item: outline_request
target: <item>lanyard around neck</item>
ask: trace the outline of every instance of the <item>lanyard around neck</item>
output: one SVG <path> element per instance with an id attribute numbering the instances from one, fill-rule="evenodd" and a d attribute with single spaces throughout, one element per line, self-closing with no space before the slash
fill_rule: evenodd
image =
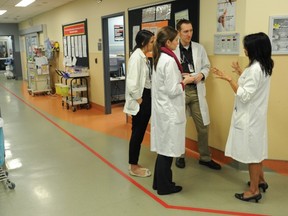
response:
<path id="1" fill-rule="evenodd" d="M 188 49 L 187 49 L 183 47 L 182 43 L 181 45 L 180 50 L 180 58 L 181 64 L 185 64 L 192 65 L 194 69 L 193 53 L 192 51 L 192 47 L 191 43 Z M 190 58 L 188 58 L 187 54 L 191 57 L 191 60 L 189 60 Z M 185 50 L 186 51 L 184 54 L 184 48 Z"/>
<path id="2" fill-rule="evenodd" d="M 147 57 L 146 60 L 146 64 L 148 68 L 149 73 L 148 71 L 149 75 L 150 82 L 152 79 L 151 78 L 152 74 L 152 70 L 151 66 L 150 61 Z"/>

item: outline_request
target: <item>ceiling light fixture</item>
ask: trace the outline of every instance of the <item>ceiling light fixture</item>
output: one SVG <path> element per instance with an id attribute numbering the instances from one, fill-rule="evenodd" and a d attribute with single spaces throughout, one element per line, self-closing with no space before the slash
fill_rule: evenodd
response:
<path id="1" fill-rule="evenodd" d="M 36 1 L 34 0 L 22 0 L 22 1 L 15 5 L 15 7 L 25 7 L 33 3 L 34 2 Z"/>
<path id="2" fill-rule="evenodd" d="M 0 10 L 0 15 L 2 15 L 8 11 L 6 10 Z"/>

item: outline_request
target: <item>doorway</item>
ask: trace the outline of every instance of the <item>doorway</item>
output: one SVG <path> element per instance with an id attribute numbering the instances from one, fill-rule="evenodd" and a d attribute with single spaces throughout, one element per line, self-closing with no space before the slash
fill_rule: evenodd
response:
<path id="1" fill-rule="evenodd" d="M 112 105 L 117 104 L 124 104 L 125 98 L 125 66 L 126 58 L 125 25 L 125 12 L 119 13 L 102 17 L 103 58 L 104 62 L 104 85 L 105 107 L 105 114 L 112 114 Z"/>
<path id="2" fill-rule="evenodd" d="M 13 68 L 14 64 L 14 59 L 13 52 L 14 48 L 13 43 L 13 36 L 11 35 L 7 36 L 0 36 L 0 72 L 6 74 L 4 75 L 8 78 L 14 78 Z"/>

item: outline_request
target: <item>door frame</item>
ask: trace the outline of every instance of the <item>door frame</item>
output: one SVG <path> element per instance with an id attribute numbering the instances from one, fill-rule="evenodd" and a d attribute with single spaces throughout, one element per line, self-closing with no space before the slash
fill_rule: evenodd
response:
<path id="1" fill-rule="evenodd" d="M 112 14 L 104 16 L 101 17 L 102 27 L 102 34 L 103 54 L 103 68 L 104 86 L 105 114 L 111 114 L 112 112 L 111 99 L 111 91 L 110 74 L 109 47 L 109 40 L 108 29 L 109 31 L 108 21 L 111 17 L 112 18 L 120 16 L 123 16 L 124 39 L 124 53 L 125 63 L 126 61 L 126 37 L 125 30 L 126 32 L 125 23 L 125 12 L 120 12 L 118 13 Z"/>

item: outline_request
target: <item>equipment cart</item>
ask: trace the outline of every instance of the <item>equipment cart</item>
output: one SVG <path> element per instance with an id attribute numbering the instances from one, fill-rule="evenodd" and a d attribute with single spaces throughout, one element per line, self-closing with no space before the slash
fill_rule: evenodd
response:
<path id="1" fill-rule="evenodd" d="M 49 66 L 47 58 L 44 56 L 40 57 L 35 57 L 35 61 L 29 61 L 28 64 L 28 91 L 30 95 L 34 96 L 35 94 L 44 93 L 50 93 L 51 91 L 50 83 Z"/>
<path id="2" fill-rule="evenodd" d="M 15 184 L 9 180 L 8 175 L 8 171 L 6 170 L 5 163 L 5 153 L 4 142 L 3 125 L 3 119 L 1 117 L 1 110 L 0 112 L 0 182 L 4 182 L 7 188 L 8 187 L 9 189 L 13 189 L 15 188 Z"/>
<path id="3" fill-rule="evenodd" d="M 5 67 L 6 71 L 4 74 L 7 79 L 15 79 L 15 77 L 13 73 L 13 59 L 11 58 L 7 58 L 4 64 L 7 66 Z"/>
<path id="4" fill-rule="evenodd" d="M 88 80 L 89 74 L 87 73 L 69 73 L 56 69 L 57 74 L 61 76 L 61 83 L 59 84 L 55 84 L 56 86 L 56 91 L 57 93 L 57 88 L 61 90 L 59 91 L 58 91 L 62 97 L 62 105 L 64 108 L 65 104 L 68 111 L 71 107 L 73 112 L 75 112 L 77 107 L 89 109 L 90 107 L 88 92 Z M 63 84 L 63 79 L 65 80 L 65 84 Z"/>

